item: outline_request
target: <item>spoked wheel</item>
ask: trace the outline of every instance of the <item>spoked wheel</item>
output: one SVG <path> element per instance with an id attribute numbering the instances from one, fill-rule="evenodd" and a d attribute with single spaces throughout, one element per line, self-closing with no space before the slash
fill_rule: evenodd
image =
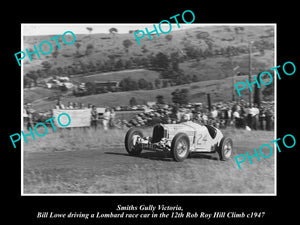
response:
<path id="1" fill-rule="evenodd" d="M 233 143 L 232 139 L 227 137 L 223 137 L 221 140 L 218 151 L 219 156 L 220 160 L 225 161 L 229 159 L 230 159 L 232 153 L 233 147 Z"/>
<path id="2" fill-rule="evenodd" d="M 182 161 L 187 158 L 189 154 L 190 146 L 189 139 L 187 135 L 183 133 L 178 133 L 173 139 L 171 145 L 171 152 L 173 157 L 175 161 Z"/>
<path id="3" fill-rule="evenodd" d="M 142 150 L 142 146 L 139 144 L 138 140 L 141 138 L 143 138 L 143 133 L 139 130 L 135 128 L 130 128 L 126 134 L 125 139 L 125 146 L 126 150 L 129 154 L 130 155 L 135 155 L 135 156 L 140 154 Z"/>

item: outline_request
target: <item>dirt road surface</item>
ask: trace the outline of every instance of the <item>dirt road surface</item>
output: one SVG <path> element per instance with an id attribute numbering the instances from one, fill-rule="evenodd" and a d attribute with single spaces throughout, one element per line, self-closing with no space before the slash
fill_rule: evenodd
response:
<path id="1" fill-rule="evenodd" d="M 233 136 L 234 146 L 234 152 L 231 160 L 227 161 L 220 161 L 217 154 L 203 154 L 195 153 L 183 162 L 174 162 L 170 155 L 164 153 L 144 151 L 137 157 L 129 156 L 122 143 L 108 146 L 91 147 L 74 151 L 54 151 L 34 152 L 26 151 L 24 155 L 24 194 L 37 193 L 72 194 L 149 194 L 240 194 L 251 193 L 255 194 L 266 193 L 274 193 L 274 156 L 260 161 L 254 158 L 252 166 L 248 161 L 240 165 L 243 169 L 239 170 L 233 156 L 252 152 L 254 148 L 271 141 L 273 136 L 272 132 L 265 133 L 256 135 L 253 139 L 237 137 Z"/>

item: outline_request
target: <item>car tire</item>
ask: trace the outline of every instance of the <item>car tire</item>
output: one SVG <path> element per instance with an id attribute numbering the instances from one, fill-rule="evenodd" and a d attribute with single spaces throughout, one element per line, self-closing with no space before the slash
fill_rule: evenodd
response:
<path id="1" fill-rule="evenodd" d="M 190 142 L 188 136 L 184 133 L 179 133 L 175 135 L 171 143 L 171 152 L 174 160 L 178 162 L 184 161 L 188 156 L 190 152 Z"/>
<path id="2" fill-rule="evenodd" d="M 131 155 L 136 156 L 140 154 L 142 150 L 142 146 L 140 145 L 136 145 L 136 143 L 135 142 L 137 137 L 143 138 L 143 134 L 140 130 L 135 128 L 132 128 L 128 130 L 125 137 L 125 146 L 126 150 L 130 156 Z"/>
<path id="3" fill-rule="evenodd" d="M 218 149 L 219 159 L 223 161 L 229 160 L 231 156 L 233 147 L 233 143 L 232 139 L 227 137 L 223 137 L 220 142 Z"/>

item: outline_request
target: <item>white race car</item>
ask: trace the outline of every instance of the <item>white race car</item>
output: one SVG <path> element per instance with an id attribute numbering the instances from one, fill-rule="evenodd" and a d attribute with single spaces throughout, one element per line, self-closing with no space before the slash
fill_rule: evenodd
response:
<path id="1" fill-rule="evenodd" d="M 233 143 L 231 139 L 223 136 L 222 132 L 218 129 L 209 125 L 202 125 L 189 121 L 178 124 L 161 124 L 154 126 L 152 137 L 144 137 L 142 131 L 136 128 L 132 128 L 127 131 L 125 138 L 125 148 L 130 155 L 139 155 L 143 149 L 155 151 L 167 151 L 171 153 L 175 161 L 182 161 L 188 157 L 191 152 L 200 152 L 211 153 L 218 152 L 220 160 L 229 160 L 232 153 Z"/>

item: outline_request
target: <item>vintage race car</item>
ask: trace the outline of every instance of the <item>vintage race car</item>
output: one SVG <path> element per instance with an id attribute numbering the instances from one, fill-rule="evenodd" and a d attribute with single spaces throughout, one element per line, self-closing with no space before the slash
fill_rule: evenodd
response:
<path id="1" fill-rule="evenodd" d="M 213 153 L 217 152 L 219 156 L 220 160 L 229 160 L 232 153 L 233 143 L 231 139 L 223 136 L 222 132 L 218 129 L 209 125 L 202 125 L 189 121 L 178 124 L 161 124 L 154 126 L 152 137 L 144 137 L 142 131 L 136 128 L 132 128 L 127 131 L 125 138 L 125 147 L 129 155 L 139 155 L 142 150 L 163 151 L 167 151 L 171 153 L 175 161 L 182 161 L 186 159 L 190 153 L 197 152 Z"/>

